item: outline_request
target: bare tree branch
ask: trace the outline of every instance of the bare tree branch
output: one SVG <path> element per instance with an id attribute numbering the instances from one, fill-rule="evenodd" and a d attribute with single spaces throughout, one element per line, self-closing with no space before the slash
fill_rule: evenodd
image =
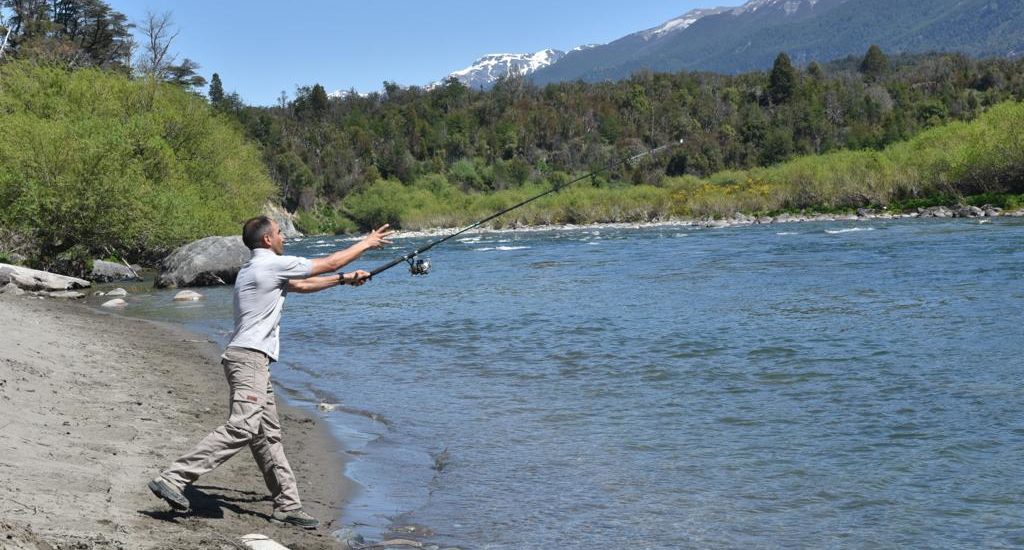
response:
<path id="1" fill-rule="evenodd" d="M 144 50 L 138 64 L 139 70 L 144 73 L 153 75 L 163 80 L 167 75 L 168 67 L 174 63 L 176 56 L 169 53 L 173 41 L 178 35 L 180 31 L 174 28 L 172 15 L 170 11 L 157 14 L 148 11 L 145 18 L 139 26 L 145 38 Z"/>

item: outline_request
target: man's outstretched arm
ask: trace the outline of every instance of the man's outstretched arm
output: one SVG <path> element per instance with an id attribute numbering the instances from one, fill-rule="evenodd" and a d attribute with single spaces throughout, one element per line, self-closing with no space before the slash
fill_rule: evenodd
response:
<path id="1" fill-rule="evenodd" d="M 385 224 L 372 232 L 355 244 L 343 250 L 338 251 L 326 257 L 311 259 L 312 265 L 309 281 L 317 275 L 336 271 L 351 262 L 359 258 L 365 251 L 383 246 L 390 243 L 389 237 L 395 232 L 389 230 L 389 225 Z"/>
<path id="2" fill-rule="evenodd" d="M 330 288 L 342 285 L 360 286 L 368 280 L 370 276 L 369 272 L 362 270 L 358 270 L 353 272 L 322 277 L 318 276 L 311 277 L 304 279 L 293 279 L 288 281 L 288 288 L 289 292 L 300 293 L 311 293 Z"/>

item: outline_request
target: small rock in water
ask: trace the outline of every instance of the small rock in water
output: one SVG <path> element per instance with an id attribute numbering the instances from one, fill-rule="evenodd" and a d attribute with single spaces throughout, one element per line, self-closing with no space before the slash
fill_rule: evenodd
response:
<path id="1" fill-rule="evenodd" d="M 352 528 L 343 528 L 330 533 L 334 538 L 339 541 L 348 548 L 358 548 L 364 545 L 365 539 Z"/>
<path id="2" fill-rule="evenodd" d="M 112 308 L 123 307 L 127 305 L 127 303 L 124 299 L 116 298 L 115 299 L 109 300 L 103 303 L 100 307 L 108 308 Z"/>
<path id="3" fill-rule="evenodd" d="M 194 291 L 185 290 L 179 292 L 174 296 L 173 301 L 194 301 L 202 299 L 204 296 Z"/>
<path id="4" fill-rule="evenodd" d="M 443 471 L 449 462 L 451 457 L 447 447 L 441 452 L 436 454 L 431 454 L 434 461 L 433 469 L 439 472 Z"/>
<path id="5" fill-rule="evenodd" d="M 336 409 L 338 405 L 336 404 L 320 402 L 317 407 L 319 411 L 324 412 L 330 412 Z"/>
<path id="6" fill-rule="evenodd" d="M 122 296 L 127 296 L 128 292 L 122 288 L 116 288 L 106 293 L 107 296 L 113 296 L 117 297 Z"/>
<path id="7" fill-rule="evenodd" d="M 84 298 L 85 294 L 79 292 L 71 291 L 59 291 L 55 292 L 49 292 L 48 296 L 55 298 L 72 299 L 77 299 Z"/>

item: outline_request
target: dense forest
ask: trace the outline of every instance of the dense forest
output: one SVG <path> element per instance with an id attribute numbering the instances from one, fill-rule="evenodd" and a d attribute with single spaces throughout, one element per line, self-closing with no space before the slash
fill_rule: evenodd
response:
<path id="1" fill-rule="evenodd" d="M 975 60 L 956 53 L 889 57 L 873 46 L 864 56 L 794 68 L 784 53 L 779 55 L 772 71 L 728 76 L 708 73 L 638 74 L 625 81 L 595 84 L 561 83 L 538 88 L 519 78 L 505 79 L 489 91 L 474 91 L 451 79 L 431 90 L 385 83 L 383 93 L 329 97 L 321 85 L 300 88 L 295 98 L 274 107 L 247 107 L 222 93 L 210 97 L 214 106 L 237 116 L 250 136 L 262 145 L 266 162 L 288 208 L 304 210 L 337 203 L 385 178 L 409 184 L 426 175 L 440 175 L 463 191 L 491 192 L 562 174 L 578 173 L 678 138 L 685 143 L 669 158 L 612 175 L 629 183 L 659 185 L 664 176 L 708 176 L 720 171 L 773 165 L 801 155 L 817 155 L 839 150 L 878 150 L 950 121 L 970 121 L 997 102 L 1024 99 L 1024 60 Z"/>
<path id="2" fill-rule="evenodd" d="M 770 70 L 736 75 L 640 72 L 625 81 L 590 84 L 572 81 L 538 87 L 519 77 L 506 78 L 488 91 L 472 90 L 452 79 L 430 89 L 384 83 L 381 93 L 331 95 L 319 84 L 301 87 L 272 107 L 247 106 L 215 72 L 207 89 L 196 62 L 169 54 L 174 31 L 170 14 L 151 15 L 136 24 L 145 40 L 134 42 L 127 20 L 100 0 L 0 0 L 0 29 L 10 31 L 0 52 L 0 258 L 20 257 L 37 266 L 84 265 L 89 258 L 115 254 L 144 262 L 191 238 L 236 232 L 237 224 L 275 199 L 298 214 L 297 223 L 305 232 L 350 232 L 388 222 L 405 229 L 460 225 L 610 163 L 666 143 L 683 141 L 665 154 L 618 167 L 536 203 L 496 223 L 521 224 L 640 221 L 796 210 L 828 210 L 980 201 L 1019 206 L 1024 187 L 1024 59 L 974 59 L 959 54 L 889 55 L 873 45 L 861 56 L 797 67 L 781 52 Z"/>

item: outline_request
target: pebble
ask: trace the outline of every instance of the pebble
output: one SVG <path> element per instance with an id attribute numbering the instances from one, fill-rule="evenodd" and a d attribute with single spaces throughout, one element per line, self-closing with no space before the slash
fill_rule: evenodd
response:
<path id="1" fill-rule="evenodd" d="M 202 299 L 203 295 L 193 291 L 189 290 L 184 290 L 179 292 L 174 296 L 173 301 L 194 301 Z"/>

